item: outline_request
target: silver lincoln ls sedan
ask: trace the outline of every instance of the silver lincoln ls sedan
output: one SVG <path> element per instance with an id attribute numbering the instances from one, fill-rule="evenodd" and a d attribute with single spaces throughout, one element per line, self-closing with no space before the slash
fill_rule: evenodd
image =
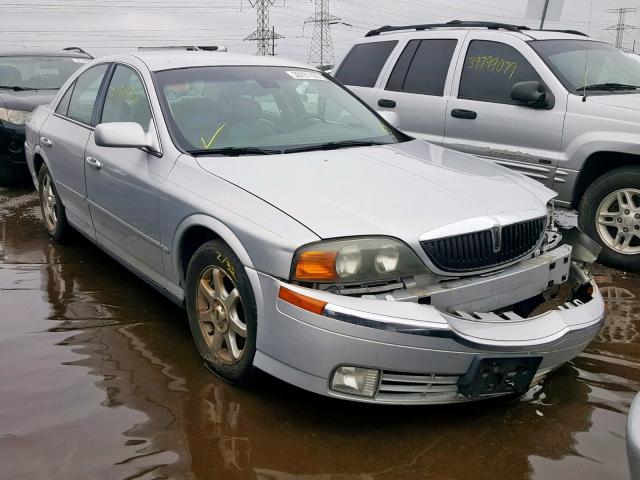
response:
<path id="1" fill-rule="evenodd" d="M 72 76 L 49 106 L 37 108 L 28 121 L 26 147 L 29 167 L 39 193 L 45 227 L 53 239 L 62 242 L 73 227 L 126 267 L 186 309 L 196 347 L 210 369 L 229 382 L 246 383 L 256 368 L 307 390 L 339 398 L 369 402 L 401 404 L 447 403 L 522 393 L 548 373 L 578 355 L 598 332 L 604 317 L 603 299 L 586 268 L 598 253 L 589 239 L 576 230 L 563 232 L 553 224 L 553 192 L 524 176 L 469 155 L 405 136 L 329 76 L 307 66 L 285 60 L 218 53 L 165 51 L 114 55 L 94 60 Z"/>

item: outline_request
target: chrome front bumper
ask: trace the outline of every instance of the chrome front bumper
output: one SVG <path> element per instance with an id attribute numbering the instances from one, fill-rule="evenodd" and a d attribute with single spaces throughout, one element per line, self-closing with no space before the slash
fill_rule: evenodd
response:
<path id="1" fill-rule="evenodd" d="M 469 369 L 476 356 L 523 357 L 542 357 L 541 363 L 535 380 L 578 355 L 598 333 L 604 317 L 604 303 L 596 285 L 592 282 L 593 292 L 589 301 L 566 304 L 531 318 L 522 318 L 511 312 L 500 314 L 453 310 L 447 311 L 440 307 L 420 304 L 415 301 L 397 301 L 342 296 L 287 284 L 267 275 L 253 272 L 260 286 L 264 303 L 258 325 L 258 341 L 255 365 L 273 375 L 295 385 L 322 394 L 364 402 L 406 404 L 449 403 L 467 401 L 485 397 L 466 397 L 458 393 L 457 382 Z M 371 399 L 334 392 L 328 387 L 332 374 L 338 365 L 349 365 L 378 369 L 382 374 L 375 394 Z M 530 268 L 522 261 L 522 279 L 511 269 L 468 283 L 466 289 L 471 298 L 500 292 L 507 278 L 516 291 L 532 278 Z M 277 298 L 280 286 L 327 303 L 321 316 Z M 548 275 L 555 270 L 543 263 L 541 267 Z M 567 252 L 557 249 L 561 259 Z"/>

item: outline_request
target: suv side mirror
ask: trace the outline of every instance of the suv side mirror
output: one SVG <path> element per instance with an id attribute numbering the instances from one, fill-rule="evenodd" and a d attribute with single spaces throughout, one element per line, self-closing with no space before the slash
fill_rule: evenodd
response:
<path id="1" fill-rule="evenodd" d="M 138 123 L 132 122 L 114 122 L 100 124 L 95 127 L 95 143 L 99 146 L 117 148 L 143 148 L 155 153 L 159 151 L 155 137 L 155 130 L 150 122 L 149 133 L 146 133 Z"/>
<path id="2" fill-rule="evenodd" d="M 526 81 L 524 82 L 519 82 L 513 85 L 511 93 L 511 99 L 516 101 L 524 106 L 528 106 L 534 108 L 540 108 L 549 109 L 553 108 L 555 102 L 552 94 L 548 91 L 546 86 L 541 81 Z"/>

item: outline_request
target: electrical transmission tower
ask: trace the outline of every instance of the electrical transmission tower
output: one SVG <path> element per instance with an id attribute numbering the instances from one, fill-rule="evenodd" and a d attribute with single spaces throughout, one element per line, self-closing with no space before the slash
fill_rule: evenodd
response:
<path id="1" fill-rule="evenodd" d="M 330 25 L 339 23 L 341 19 L 329 13 L 329 0 L 315 0 L 315 15 L 306 20 L 305 24 L 310 23 L 314 23 L 314 28 L 312 40 L 308 56 L 308 63 L 320 66 L 325 66 L 333 64 L 334 60 L 334 56 Z"/>
<path id="2" fill-rule="evenodd" d="M 275 2 L 275 0 L 249 0 L 250 5 L 255 8 L 257 12 L 257 29 L 243 40 L 248 41 L 257 41 L 257 55 L 275 55 L 275 40 L 284 38 L 284 36 L 276 33 L 274 28 L 269 26 L 269 12 L 270 8 Z"/>
<path id="3" fill-rule="evenodd" d="M 639 8 L 619 8 L 617 9 L 610 9 L 609 12 L 614 13 L 618 15 L 618 20 L 617 24 L 605 29 L 611 31 L 615 31 L 615 46 L 618 48 L 623 48 L 625 30 L 635 30 L 639 27 L 632 26 L 625 23 L 626 18 L 627 14 L 636 12 Z"/>

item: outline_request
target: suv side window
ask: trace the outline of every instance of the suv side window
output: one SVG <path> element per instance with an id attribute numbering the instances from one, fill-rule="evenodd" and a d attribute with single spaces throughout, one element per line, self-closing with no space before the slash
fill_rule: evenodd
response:
<path id="1" fill-rule="evenodd" d="M 452 39 L 431 39 L 429 40 L 412 40 L 408 43 L 395 66 L 389 78 L 386 88 L 388 90 L 428 95 L 439 96 L 443 95 L 445 83 L 455 48 L 458 40 Z"/>
<path id="2" fill-rule="evenodd" d="M 148 99 L 142 81 L 137 73 L 132 69 L 123 65 L 117 65 L 109 85 L 105 99 L 103 109 L 101 116 L 101 123 L 124 122 L 132 122 L 137 123 L 147 132 L 149 128 L 150 122 L 152 116 Z"/>
<path id="3" fill-rule="evenodd" d="M 91 125 L 95 103 L 104 76 L 108 68 L 108 64 L 102 64 L 88 70 L 78 77 L 75 83 L 75 87 L 71 96 L 68 108 L 68 117 L 78 121 L 87 125 Z"/>
<path id="4" fill-rule="evenodd" d="M 380 73 L 388 58 L 398 42 L 396 41 L 383 41 L 378 42 L 359 44 L 354 46 L 347 55 L 336 73 L 335 78 L 339 81 L 346 85 L 365 87 L 374 87 Z"/>
<path id="5" fill-rule="evenodd" d="M 498 42 L 479 40 L 475 40 L 470 43 L 466 56 L 461 78 L 458 98 L 508 104 L 517 104 L 511 98 L 511 90 L 516 83 L 526 81 L 541 81 L 538 73 L 520 53 L 511 46 Z"/>
<path id="6" fill-rule="evenodd" d="M 55 111 L 58 114 L 65 116 L 67 116 L 68 109 L 71 97 L 75 86 L 75 81 L 67 90 L 60 101 Z"/>

